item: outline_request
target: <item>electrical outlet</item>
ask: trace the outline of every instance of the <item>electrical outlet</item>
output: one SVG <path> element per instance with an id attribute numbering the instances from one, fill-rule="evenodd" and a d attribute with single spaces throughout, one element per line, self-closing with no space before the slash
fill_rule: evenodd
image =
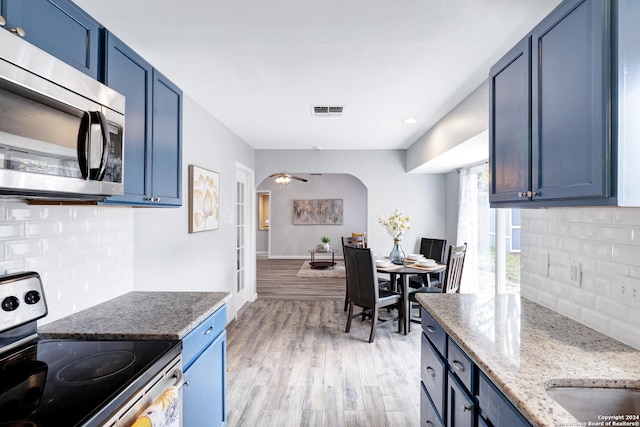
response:
<path id="1" fill-rule="evenodd" d="M 581 266 L 580 262 L 576 261 L 570 261 L 569 264 L 569 278 L 572 283 L 576 286 L 581 286 Z"/>
<path id="2" fill-rule="evenodd" d="M 614 297 L 625 304 L 634 307 L 640 307 L 640 281 L 637 279 L 628 278 L 624 277 L 618 282 L 614 283 L 613 289 L 614 291 Z"/>

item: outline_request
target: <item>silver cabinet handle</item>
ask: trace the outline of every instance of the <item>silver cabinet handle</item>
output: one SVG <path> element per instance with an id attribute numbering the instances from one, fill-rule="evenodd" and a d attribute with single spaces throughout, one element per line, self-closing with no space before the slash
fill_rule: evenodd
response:
<path id="1" fill-rule="evenodd" d="M 465 371 L 465 367 L 462 363 L 457 360 L 453 360 L 452 363 L 455 369 L 461 372 L 463 372 Z"/>
<path id="2" fill-rule="evenodd" d="M 471 411 L 471 406 L 469 405 L 463 405 L 463 410 L 464 412 Z"/>
<path id="3" fill-rule="evenodd" d="M 210 334 L 213 330 L 213 326 L 209 327 L 203 334 L 205 335 Z"/>
<path id="4" fill-rule="evenodd" d="M 13 28 L 10 30 L 12 33 L 17 35 L 21 37 L 25 37 L 26 33 L 23 28 L 18 26 L 19 27 Z"/>
<path id="5" fill-rule="evenodd" d="M 432 332 L 432 333 L 436 331 L 435 330 L 433 327 L 434 326 L 428 325 L 425 327 L 427 331 Z"/>
<path id="6" fill-rule="evenodd" d="M 188 380 L 184 382 L 183 385 L 183 386 L 187 386 L 187 388 L 190 384 L 190 380 Z"/>
<path id="7" fill-rule="evenodd" d="M 1 14 L 0 17 L 0 26 L 2 26 L 6 25 L 6 21 L 4 17 Z"/>

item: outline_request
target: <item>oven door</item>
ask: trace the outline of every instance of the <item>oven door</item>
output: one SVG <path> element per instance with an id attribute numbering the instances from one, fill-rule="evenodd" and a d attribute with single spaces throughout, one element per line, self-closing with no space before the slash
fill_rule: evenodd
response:
<path id="1" fill-rule="evenodd" d="M 138 417 L 144 414 L 169 387 L 176 387 L 178 395 L 177 402 L 171 409 L 176 418 L 176 422 L 170 425 L 182 426 L 182 386 L 184 382 L 184 376 L 182 370 L 182 357 L 179 355 L 169 363 L 154 377 L 149 381 L 137 392 L 110 418 L 105 423 L 100 425 L 107 427 L 128 427 L 132 425 Z"/>

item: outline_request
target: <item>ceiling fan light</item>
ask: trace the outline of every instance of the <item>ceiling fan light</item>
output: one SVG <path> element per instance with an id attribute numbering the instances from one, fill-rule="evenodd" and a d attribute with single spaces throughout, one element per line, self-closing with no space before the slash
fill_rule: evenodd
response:
<path id="1" fill-rule="evenodd" d="M 275 178 L 275 182 L 280 185 L 284 185 L 283 186 L 288 184 L 291 182 L 291 178 L 290 178 L 287 176 L 279 176 Z"/>

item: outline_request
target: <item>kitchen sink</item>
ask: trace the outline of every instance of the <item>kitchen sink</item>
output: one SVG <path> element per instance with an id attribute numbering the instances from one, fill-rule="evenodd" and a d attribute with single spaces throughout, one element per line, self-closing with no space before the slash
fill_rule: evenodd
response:
<path id="1" fill-rule="evenodd" d="M 575 387 L 569 386 L 555 386 L 547 389 L 548 395 L 558 403 L 579 421 L 584 422 L 599 422 L 609 420 L 628 420 L 639 421 L 636 417 L 628 418 L 624 416 L 640 416 L 640 389 L 632 388 Z M 621 418 L 611 418 L 617 415 Z"/>

